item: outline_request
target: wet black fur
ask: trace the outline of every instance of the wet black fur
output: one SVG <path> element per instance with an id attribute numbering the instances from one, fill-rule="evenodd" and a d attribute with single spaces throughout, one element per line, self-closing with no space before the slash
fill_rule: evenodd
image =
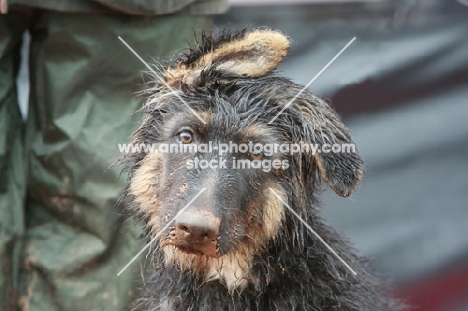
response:
<path id="1" fill-rule="evenodd" d="M 262 185 L 271 182 L 281 185 L 288 195 L 288 204 L 359 274 L 355 276 L 287 210 L 278 237 L 255 255 L 251 271 L 253 280 L 243 292 L 231 294 L 220 281 L 204 282 L 199 276 L 181 272 L 174 266 L 165 267 L 163 257 L 157 250 L 154 254 L 154 263 L 149 272 L 142 295 L 132 306 L 132 310 L 192 310 L 201 311 L 224 310 L 234 311 L 255 310 L 315 310 L 374 311 L 401 310 L 399 303 L 385 296 L 385 292 L 378 281 L 368 273 L 366 260 L 359 256 L 337 232 L 326 225 L 321 218 L 317 198 L 323 181 L 318 172 L 317 159 L 310 154 L 281 155 L 290 162 L 287 170 L 266 173 L 259 170 L 224 172 L 226 181 L 213 186 L 213 193 L 221 194 L 213 200 L 225 219 L 235 219 L 237 223 L 248 223 L 244 210 L 249 208 L 248 201 L 263 200 Z M 235 139 L 236 135 L 252 124 L 261 124 L 269 128 L 268 142 L 297 142 L 302 140 L 322 144 L 326 142 L 351 142 L 351 136 L 329 105 L 306 91 L 271 125 L 266 125 L 302 87 L 272 73 L 256 79 L 219 72 L 215 65 L 203 72 L 198 85 L 177 85 L 184 100 L 197 112 L 210 112 L 215 116 L 198 136 L 202 139 Z M 143 123 L 134 136 L 133 143 L 173 142 L 176 129 L 187 125 L 194 128 L 204 127 L 173 94 L 157 102 L 146 106 Z M 172 155 L 167 155 L 162 174 L 175 173 L 162 183 L 159 195 L 164 199 L 161 214 L 173 217 L 199 190 L 208 172 L 188 170 L 181 165 L 192 155 Z M 359 181 L 358 173 L 364 168 L 358 154 L 342 155 L 328 154 L 322 158 L 329 182 L 340 195 L 346 195 Z M 244 35 L 244 31 L 233 34 L 225 31 L 219 40 L 205 34 L 199 45 L 178 59 L 189 64 L 219 44 Z M 222 252 L 226 252 L 242 239 L 242 228 L 237 229 L 235 223 L 221 229 Z M 146 154 L 142 153 L 126 154 L 124 160 L 129 171 L 129 183 Z M 168 199 L 180 183 L 189 183 L 189 194 L 172 201 Z M 156 81 L 148 90 L 149 97 L 169 92 Z M 130 212 L 148 221 L 131 202 Z M 261 220 L 258 212 L 254 212 L 253 219 Z M 204 154 L 205 158 L 216 158 L 218 155 Z M 133 203 L 131 192 L 125 192 Z M 152 238 L 148 229 L 144 235 Z M 231 233 L 238 229 L 238 235 Z"/>

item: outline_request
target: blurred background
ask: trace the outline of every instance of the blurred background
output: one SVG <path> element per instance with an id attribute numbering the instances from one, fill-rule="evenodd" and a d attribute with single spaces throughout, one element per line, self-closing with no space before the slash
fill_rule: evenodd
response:
<path id="1" fill-rule="evenodd" d="M 357 146 L 367 166 L 365 177 L 360 187 L 350 199 L 344 199 L 327 190 L 322 198 L 325 218 L 351 241 L 358 250 L 370 256 L 375 269 L 394 286 L 396 296 L 405 299 L 415 310 L 434 311 L 468 311 L 468 1 L 457 0 L 351 1 L 232 0 L 232 8 L 227 14 L 215 17 L 217 27 L 243 28 L 247 26 L 267 26 L 281 30 L 293 40 L 290 54 L 278 71 L 298 83 L 306 84 L 355 36 L 355 41 L 310 85 L 309 90 L 330 102 L 354 133 Z"/>
<path id="2" fill-rule="evenodd" d="M 293 42 L 289 56 L 278 70 L 296 83 L 306 84 L 355 36 L 355 41 L 308 87 L 312 92 L 328 101 L 339 113 L 354 133 L 357 146 L 367 166 L 365 177 L 360 187 L 350 199 L 343 199 L 326 190 L 323 196 L 324 215 L 328 222 L 348 238 L 360 252 L 369 256 L 376 271 L 392 285 L 396 296 L 403 299 L 416 310 L 433 311 L 468 311 L 468 0 L 402 0 L 394 1 L 372 0 L 355 1 L 279 0 L 232 0 L 230 12 L 215 17 L 216 29 L 267 26 L 278 29 L 289 36 Z M 28 91 L 26 63 L 22 65 L 18 79 L 20 101 L 25 114 Z M 25 34 L 25 48 L 29 39 Z"/>

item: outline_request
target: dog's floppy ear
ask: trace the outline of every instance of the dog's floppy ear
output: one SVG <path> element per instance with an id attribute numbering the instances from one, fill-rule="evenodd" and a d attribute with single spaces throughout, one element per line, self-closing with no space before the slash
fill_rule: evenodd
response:
<path id="1" fill-rule="evenodd" d="M 191 52 L 180 59 L 175 66 L 168 68 L 165 74 L 165 78 L 169 85 L 177 85 L 177 82 L 182 82 L 187 85 L 197 85 L 200 79 L 201 74 L 210 70 L 214 70 L 229 75 L 249 77 L 258 77 L 266 74 L 277 68 L 287 54 L 289 49 L 289 40 L 282 34 L 276 31 L 265 29 L 256 29 L 249 31 L 244 31 L 236 33 L 223 33 L 216 39 L 203 35 L 199 46 L 191 50 Z"/>
<path id="2" fill-rule="evenodd" d="M 338 195 L 345 197 L 349 196 L 362 179 L 364 167 L 363 162 L 358 153 L 354 143 L 351 138 L 351 134 L 335 112 L 326 102 L 308 92 L 304 92 L 301 99 L 296 101 L 296 108 L 299 109 L 298 114 L 302 120 L 303 124 L 303 137 L 309 142 L 318 146 L 317 152 L 313 155 L 321 177 Z"/>

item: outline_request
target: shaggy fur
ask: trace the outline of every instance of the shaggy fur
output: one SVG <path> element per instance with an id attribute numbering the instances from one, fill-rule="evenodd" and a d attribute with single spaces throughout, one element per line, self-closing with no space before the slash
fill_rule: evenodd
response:
<path id="1" fill-rule="evenodd" d="M 146 239 L 151 239 L 204 187 L 205 192 L 190 205 L 189 213 L 204 213 L 215 218 L 220 227 L 216 242 L 216 254 L 209 255 L 180 245 L 174 238 L 176 229 L 173 224 L 157 238 L 152 246 L 153 265 L 146 280 L 142 295 L 132 306 L 132 310 L 194 310 L 201 311 L 224 310 L 317 310 L 372 311 L 401 310 L 398 303 L 384 296 L 381 286 L 367 271 L 366 264 L 335 231 L 322 222 L 316 197 L 322 180 L 341 196 L 349 196 L 362 177 L 363 163 L 357 153 L 277 154 L 260 158 L 287 162 L 289 166 L 265 172 L 260 169 L 232 169 L 233 158 L 252 161 L 260 156 L 228 152 L 220 157 L 228 162 L 228 169 L 188 169 L 186 163 L 195 157 L 208 160 L 219 159 L 218 153 L 128 153 L 122 157 L 130 174 L 126 194 L 130 199 L 129 212 L 144 222 Z M 165 81 L 207 124 L 198 119 L 165 84 L 155 80 L 146 93 L 149 97 L 144 109 L 145 115 L 141 126 L 133 136 L 132 144 L 184 143 L 185 135 L 191 134 L 189 144 L 255 141 L 259 143 L 306 142 L 319 144 L 352 143 L 350 133 L 329 105 L 306 90 L 271 124 L 267 124 L 303 87 L 272 73 L 286 55 L 289 45 L 287 37 L 266 28 L 232 33 L 224 30 L 217 38 L 205 34 L 201 37 L 199 45 L 181 56 L 170 66 L 160 66 L 159 70 Z M 283 204 L 282 200 L 292 208 L 359 274 L 355 277 Z M 274 190 L 282 199 L 275 196 L 270 189 Z"/>

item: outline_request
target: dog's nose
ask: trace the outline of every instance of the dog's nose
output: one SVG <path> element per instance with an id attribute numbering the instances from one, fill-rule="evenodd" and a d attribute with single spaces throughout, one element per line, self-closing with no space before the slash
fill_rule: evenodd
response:
<path id="1" fill-rule="evenodd" d="M 219 229 L 220 221 L 212 213 L 204 211 L 196 211 L 194 212 L 186 212 L 182 214 L 177 218 L 175 228 L 176 226 L 176 234 L 180 240 L 184 240 L 196 248 L 201 248 L 202 244 L 211 243 L 215 241 L 219 233 Z"/>

